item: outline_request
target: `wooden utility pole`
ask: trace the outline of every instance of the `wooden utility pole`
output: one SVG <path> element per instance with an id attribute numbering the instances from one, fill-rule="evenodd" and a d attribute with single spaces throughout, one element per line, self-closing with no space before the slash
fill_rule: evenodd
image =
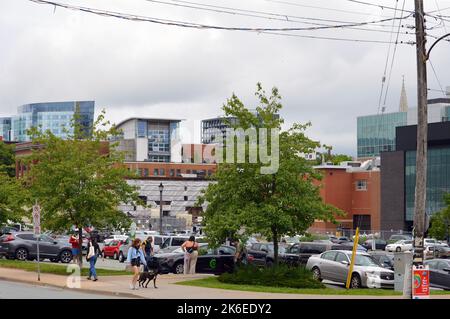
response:
<path id="1" fill-rule="evenodd" d="M 427 130 L 428 126 L 427 113 L 427 65 L 426 67 L 427 58 L 425 32 L 425 18 L 423 4 L 423 0 L 415 0 L 416 37 L 417 47 L 417 79 L 418 101 L 417 145 L 416 168 L 415 212 L 414 213 L 414 246 L 415 248 L 414 263 L 423 263 L 423 245 L 425 229 L 426 207 L 426 192 L 427 170 Z"/>

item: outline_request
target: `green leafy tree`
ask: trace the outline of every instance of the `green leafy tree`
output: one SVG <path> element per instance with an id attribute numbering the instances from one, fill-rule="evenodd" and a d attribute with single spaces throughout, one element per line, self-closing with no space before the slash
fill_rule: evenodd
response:
<path id="1" fill-rule="evenodd" d="M 144 205 L 138 197 L 137 188 L 130 185 L 126 182 L 126 177 L 130 177 L 131 173 L 123 166 L 124 156 L 121 152 L 117 151 L 117 143 L 107 143 L 120 133 L 114 126 L 107 128 L 111 124 L 104 119 L 104 111 L 96 120 L 91 133 L 87 135 L 75 117 L 72 121 L 72 132 L 66 131 L 69 136 L 65 139 L 56 136 L 49 131 L 43 132 L 37 128 L 31 129 L 29 133 L 34 143 L 44 147 L 37 148 L 27 159 L 31 167 L 27 175 L 27 181 L 33 199 L 41 205 L 41 221 L 44 228 L 56 231 L 67 230 L 74 226 L 79 229 L 79 239 L 82 240 L 82 227 L 93 226 L 97 228 L 125 226 L 129 225 L 129 218 L 117 208 L 122 203 L 126 203 Z"/>
<path id="2" fill-rule="evenodd" d="M 446 194 L 444 198 L 447 207 L 441 211 L 432 215 L 430 222 L 431 226 L 428 231 L 431 236 L 439 240 L 445 240 L 450 241 L 450 194 Z"/>
<path id="3" fill-rule="evenodd" d="M 0 172 L 0 225 L 9 222 L 7 221 L 16 222 L 22 222 L 23 217 L 28 217 L 31 215 L 29 207 L 29 194 L 23 186 L 20 181 L 15 178 L 16 177 L 11 177 L 4 172 Z"/>
<path id="4" fill-rule="evenodd" d="M 321 179 L 321 174 L 315 171 L 310 163 L 299 155 L 310 153 L 320 145 L 316 142 L 312 141 L 304 134 L 310 123 L 304 125 L 294 124 L 290 129 L 279 134 L 279 155 L 279 169 L 271 174 L 262 174 L 261 168 L 266 165 L 259 160 L 256 164 L 249 161 L 250 151 L 255 148 L 261 151 L 259 136 L 258 143 L 250 143 L 247 137 L 245 163 L 228 162 L 219 164 L 218 169 L 214 177 L 216 183 L 211 183 L 199 200 L 199 204 L 209 203 L 204 215 L 205 230 L 212 245 L 220 244 L 229 236 L 243 236 L 259 233 L 272 240 L 274 245 L 274 263 L 278 263 L 278 242 L 282 236 L 303 233 L 309 228 L 316 219 L 334 221 L 334 213 L 341 213 L 338 209 L 326 204 L 322 201 L 316 181 Z M 258 84 L 256 93 L 259 103 L 257 110 L 258 115 L 252 114 L 234 94 L 223 107 L 225 115 L 236 117 L 238 123 L 234 128 L 240 127 L 244 129 L 254 128 L 258 132 L 263 129 L 281 129 L 282 120 L 278 115 L 282 107 L 280 102 L 281 98 L 276 88 L 272 89 L 271 96 L 267 96 L 260 84 Z M 269 152 L 275 152 L 269 139 Z M 227 149 L 222 152 L 226 155 Z"/>
<path id="5" fill-rule="evenodd" d="M 5 172 L 8 176 L 13 177 L 15 176 L 15 160 L 14 149 L 14 145 L 9 145 L 2 141 L 0 141 L 0 172 Z"/>

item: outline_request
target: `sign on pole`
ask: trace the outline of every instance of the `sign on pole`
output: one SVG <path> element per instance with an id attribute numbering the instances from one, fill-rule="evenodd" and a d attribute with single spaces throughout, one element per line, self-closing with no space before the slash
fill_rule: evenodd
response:
<path id="1" fill-rule="evenodd" d="M 412 299 L 429 299 L 430 297 L 429 274 L 429 270 L 428 266 L 413 266 L 412 273 Z"/>
<path id="2" fill-rule="evenodd" d="M 37 244 L 37 255 L 38 275 L 38 281 L 40 281 L 40 257 L 39 244 L 41 231 L 40 222 L 40 206 L 39 206 L 36 201 L 36 205 L 33 206 L 33 224 L 34 234 L 36 238 Z"/>

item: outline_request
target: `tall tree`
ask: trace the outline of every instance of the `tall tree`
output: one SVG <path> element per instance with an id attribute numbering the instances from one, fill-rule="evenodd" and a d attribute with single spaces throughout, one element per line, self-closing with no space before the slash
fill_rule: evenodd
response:
<path id="1" fill-rule="evenodd" d="M 33 128 L 29 133 L 34 143 L 44 147 L 37 148 L 27 160 L 31 165 L 27 177 L 32 198 L 40 204 L 42 212 L 41 220 L 44 227 L 51 230 L 67 230 L 74 226 L 79 229 L 79 239 L 82 240 L 82 228 L 88 226 L 98 227 L 128 225 L 130 219 L 117 208 L 121 203 L 142 204 L 138 196 L 137 189 L 127 183 L 126 178 L 131 174 L 122 164 L 125 156 L 116 149 L 117 143 L 107 143 L 119 133 L 114 126 L 107 128 L 111 124 L 104 120 L 104 110 L 94 123 L 92 133 L 88 135 L 82 133 L 83 128 L 74 117 L 71 125 L 73 129 L 67 130 L 68 138 L 64 139 L 56 136 L 49 131 L 43 133 L 37 128 Z"/>
<path id="2" fill-rule="evenodd" d="M 2 141 L 0 141 L 0 172 L 4 172 L 5 173 L 11 177 L 15 177 L 15 160 L 14 149 L 14 145 L 9 145 Z"/>
<path id="3" fill-rule="evenodd" d="M 447 207 L 441 211 L 432 215 L 430 222 L 431 226 L 428 231 L 431 236 L 437 239 L 441 240 L 445 240 L 450 241 L 450 194 L 446 194 L 444 198 Z"/>
<path id="4" fill-rule="evenodd" d="M 4 172 L 0 172 L 0 225 L 5 223 L 9 221 L 14 222 L 22 222 L 24 217 L 30 217 L 31 213 L 29 203 L 29 194 L 23 186 L 20 181 L 15 178 L 16 177 L 11 177 Z"/>
<path id="5" fill-rule="evenodd" d="M 278 243 L 282 235 L 291 235 L 305 232 L 316 219 L 334 221 L 334 214 L 341 214 L 339 210 L 323 202 L 316 181 L 321 179 L 321 175 L 313 169 L 311 164 L 299 155 L 311 153 L 320 145 L 307 137 L 304 132 L 311 124 L 294 124 L 290 129 L 279 134 L 279 153 L 272 145 L 272 135 L 268 133 L 268 155 L 278 156 L 279 168 L 269 174 L 262 173 L 265 165 L 261 159 L 261 153 L 263 142 L 259 134 L 263 129 L 280 129 L 283 121 L 278 115 L 282 107 L 280 102 L 281 98 L 277 89 L 273 88 L 269 97 L 258 82 L 256 94 L 259 101 L 256 114 L 249 111 L 235 94 L 222 106 L 226 116 L 237 117 L 237 123 L 234 128 L 255 129 L 258 137 L 257 143 L 251 143 L 250 138 L 246 137 L 245 158 L 244 163 L 237 163 L 238 153 L 234 154 L 234 162 L 220 163 L 214 177 L 215 183 L 210 184 L 203 196 L 199 200 L 199 204 L 209 203 L 204 215 L 205 229 L 211 243 L 218 244 L 231 234 L 249 235 L 259 233 L 271 239 L 274 245 L 274 262 L 278 264 Z M 250 151 L 255 151 L 256 147 L 260 158 L 255 164 L 250 161 Z M 230 151 L 226 147 L 223 155 Z"/>

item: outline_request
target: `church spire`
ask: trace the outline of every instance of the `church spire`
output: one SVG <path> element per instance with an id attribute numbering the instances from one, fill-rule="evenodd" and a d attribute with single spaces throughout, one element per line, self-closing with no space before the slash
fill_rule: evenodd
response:
<path id="1" fill-rule="evenodd" d="M 408 110 L 408 104 L 406 92 L 405 85 L 405 79 L 403 75 L 403 80 L 401 93 L 399 111 L 402 112 L 407 112 Z"/>

